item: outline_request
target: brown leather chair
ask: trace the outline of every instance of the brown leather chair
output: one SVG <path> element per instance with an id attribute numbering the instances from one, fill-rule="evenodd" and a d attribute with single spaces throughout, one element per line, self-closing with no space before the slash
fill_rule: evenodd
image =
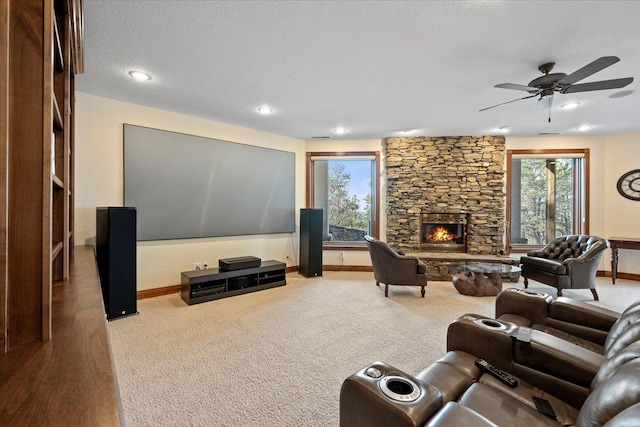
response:
<path id="1" fill-rule="evenodd" d="M 532 292 L 520 289 L 511 288 L 503 291 L 497 296 L 495 306 L 495 317 L 499 320 L 513 323 L 519 326 L 528 327 L 560 338 L 578 346 L 599 354 L 608 356 L 630 342 L 640 340 L 640 301 L 635 302 L 620 313 L 577 300 L 563 297 L 553 298 L 550 294 Z"/>
<path id="2" fill-rule="evenodd" d="M 466 315 L 453 322 L 448 331 L 447 342 L 448 353 L 414 377 L 382 362 L 375 362 L 347 378 L 342 385 L 340 397 L 340 426 L 346 426 L 510 426 L 574 426 L 581 427 L 637 425 L 637 417 L 640 412 L 640 342 L 631 343 L 609 358 L 605 358 L 539 331 L 533 331 L 531 341 L 513 349 L 513 333 L 517 328 L 516 324 L 474 315 Z M 518 382 L 511 387 L 476 366 L 477 358 L 483 358 L 511 375 Z M 539 364 L 560 362 L 555 375 L 539 371 L 529 365 L 519 363 L 518 357 L 528 363 L 539 358 Z M 535 398 L 546 400 L 555 414 L 554 418 L 546 416 L 536 407 Z M 584 375 L 596 366 L 590 375 Z"/>
<path id="3" fill-rule="evenodd" d="M 427 266 L 416 257 L 411 256 L 407 256 L 400 252 L 396 252 L 385 243 L 370 236 L 365 236 L 371 258 L 374 271 L 374 275 L 377 287 L 381 283 L 385 283 L 385 297 L 388 297 L 388 289 L 389 285 L 396 285 L 417 286 L 421 286 L 421 295 L 424 299 L 425 293 L 425 287 L 427 284 Z"/>
<path id="4" fill-rule="evenodd" d="M 562 296 L 562 289 L 590 289 L 595 300 L 599 299 L 595 288 L 596 286 L 595 279 L 598 265 L 604 251 L 607 247 L 607 240 L 598 237 L 587 235 L 569 235 L 554 239 L 541 250 L 528 252 L 526 256 L 521 257 L 520 261 L 522 270 L 521 274 L 524 279 L 524 287 L 528 288 L 528 278 L 557 288 L 557 295 Z"/>

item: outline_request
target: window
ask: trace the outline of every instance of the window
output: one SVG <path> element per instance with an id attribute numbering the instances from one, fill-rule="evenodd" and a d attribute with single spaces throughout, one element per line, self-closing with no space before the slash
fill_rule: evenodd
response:
<path id="1" fill-rule="evenodd" d="M 363 237 L 368 234 L 377 238 L 379 234 L 379 194 L 380 156 L 379 152 L 352 152 L 344 153 L 312 152 L 307 154 L 307 206 L 311 208 L 322 208 L 324 212 L 323 217 L 323 245 L 324 249 L 367 248 Z"/>
<path id="2" fill-rule="evenodd" d="M 589 149 L 576 150 L 507 150 L 507 215 L 509 239 L 511 247 L 515 252 L 528 250 L 532 247 L 542 247 L 555 238 L 563 235 L 576 234 L 588 234 L 588 187 Z"/>

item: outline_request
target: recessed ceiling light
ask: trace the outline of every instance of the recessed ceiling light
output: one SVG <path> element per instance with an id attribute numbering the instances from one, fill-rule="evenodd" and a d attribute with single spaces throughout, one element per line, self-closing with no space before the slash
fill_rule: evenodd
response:
<path id="1" fill-rule="evenodd" d="M 133 78 L 139 81 L 148 81 L 152 79 L 152 77 L 148 74 L 144 72 L 135 70 L 131 70 L 128 74 Z"/>
<path id="2" fill-rule="evenodd" d="M 573 109 L 579 106 L 580 104 L 580 102 L 571 102 L 566 104 L 565 104 L 561 106 L 561 108 L 566 109 Z"/>
<path id="3" fill-rule="evenodd" d="M 497 127 L 496 131 L 502 133 L 508 133 L 511 128 L 510 126 L 502 126 L 498 128 Z"/>
<path id="4" fill-rule="evenodd" d="M 343 134 L 347 133 L 347 129 L 343 127 L 339 127 L 335 129 L 334 128 L 334 133 L 339 134 Z"/>
<path id="5" fill-rule="evenodd" d="M 407 129 L 399 131 L 399 133 L 404 134 L 408 134 L 413 133 L 417 131 L 417 129 Z"/>
<path id="6" fill-rule="evenodd" d="M 582 125 L 578 127 L 577 130 L 583 132 L 588 130 L 592 128 L 592 126 L 588 125 Z"/>
<path id="7" fill-rule="evenodd" d="M 261 106 L 257 108 L 257 110 L 259 113 L 267 115 L 273 113 L 273 109 L 271 107 L 267 106 Z"/>

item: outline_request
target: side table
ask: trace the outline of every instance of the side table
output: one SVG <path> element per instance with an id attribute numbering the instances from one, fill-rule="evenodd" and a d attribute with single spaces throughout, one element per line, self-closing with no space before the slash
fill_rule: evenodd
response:
<path id="1" fill-rule="evenodd" d="M 627 249 L 640 250 L 640 239 L 636 238 L 612 237 L 608 239 L 611 250 L 611 259 L 612 279 L 612 283 L 615 284 L 616 279 L 617 275 L 618 257 L 618 249 Z"/>

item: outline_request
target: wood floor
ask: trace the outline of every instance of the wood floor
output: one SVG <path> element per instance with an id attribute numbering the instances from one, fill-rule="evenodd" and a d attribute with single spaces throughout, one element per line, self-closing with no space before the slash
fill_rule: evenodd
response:
<path id="1" fill-rule="evenodd" d="M 78 246 L 71 264 L 69 281 L 54 282 L 52 297 L 53 324 L 52 341 L 25 345 L 0 356 L 0 425 L 7 426 L 37 425 L 42 426 L 117 426 L 121 424 L 121 412 L 119 408 L 119 399 L 106 329 L 105 316 L 93 250 L 88 246 Z"/>

